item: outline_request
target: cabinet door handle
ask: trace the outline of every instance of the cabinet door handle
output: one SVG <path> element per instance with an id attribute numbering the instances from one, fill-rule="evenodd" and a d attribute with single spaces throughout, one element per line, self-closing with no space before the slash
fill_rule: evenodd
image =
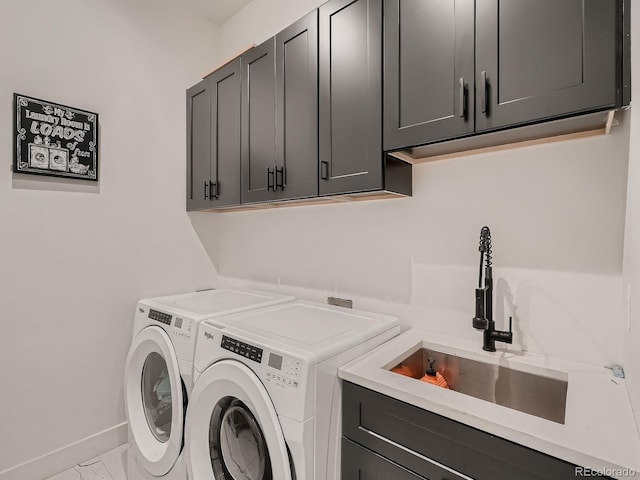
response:
<path id="1" fill-rule="evenodd" d="M 208 183 L 210 182 L 205 181 L 204 184 L 204 200 L 209 199 L 208 193 L 209 191 L 209 187 Z"/>
<path id="2" fill-rule="evenodd" d="M 276 191 L 279 187 L 282 191 L 283 190 L 285 189 L 284 182 L 285 184 L 285 168 L 283 167 L 276 167 L 275 170 L 275 189 Z M 278 175 L 280 175 L 280 183 L 278 180 Z"/>
<path id="3" fill-rule="evenodd" d="M 482 71 L 481 74 L 481 112 L 488 116 L 488 84 L 486 71 Z"/>
<path id="4" fill-rule="evenodd" d="M 267 191 L 271 190 L 275 191 L 274 180 L 274 171 L 270 168 L 272 167 L 268 167 L 267 170 L 267 175 L 268 179 L 267 184 Z"/>
<path id="5" fill-rule="evenodd" d="M 215 182 L 210 182 L 209 187 L 209 193 L 210 199 L 217 199 L 218 197 L 219 183 Z"/>
<path id="6" fill-rule="evenodd" d="M 464 83 L 464 77 L 460 77 L 459 82 L 459 117 L 465 118 L 467 114 L 467 90 Z"/>
<path id="7" fill-rule="evenodd" d="M 329 176 L 328 172 L 329 168 L 329 165 L 327 161 L 321 161 L 321 178 L 324 180 L 329 180 Z"/>

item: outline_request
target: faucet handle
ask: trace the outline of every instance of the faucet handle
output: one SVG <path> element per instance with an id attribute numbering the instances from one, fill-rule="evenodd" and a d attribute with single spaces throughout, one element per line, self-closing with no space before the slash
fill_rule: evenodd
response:
<path id="1" fill-rule="evenodd" d="M 512 323 L 512 316 L 510 316 L 509 319 L 509 331 L 507 332 L 502 332 L 502 335 L 499 340 L 500 341 L 507 343 L 512 344 L 513 340 Z"/>

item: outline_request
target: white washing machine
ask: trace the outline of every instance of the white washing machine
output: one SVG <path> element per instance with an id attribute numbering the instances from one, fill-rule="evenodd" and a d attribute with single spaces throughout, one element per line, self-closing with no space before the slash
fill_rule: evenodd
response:
<path id="1" fill-rule="evenodd" d="M 397 335 L 399 331 L 398 320 L 392 317 L 303 301 L 296 301 L 259 310 L 206 321 L 200 325 L 194 361 L 194 387 L 190 401 L 185 428 L 185 460 L 191 480 L 338 480 L 340 475 L 341 403 L 341 385 L 336 373 L 339 367 Z"/>
<path id="2" fill-rule="evenodd" d="M 132 343 L 127 357 L 125 371 L 125 405 L 129 428 L 129 443 L 127 464 L 128 480 L 187 480 L 187 474 L 182 455 L 184 440 L 183 430 L 188 399 L 193 385 L 193 362 L 198 324 L 206 319 L 292 301 L 293 297 L 254 291 L 227 289 L 220 289 L 142 300 L 137 305 L 134 323 Z"/>

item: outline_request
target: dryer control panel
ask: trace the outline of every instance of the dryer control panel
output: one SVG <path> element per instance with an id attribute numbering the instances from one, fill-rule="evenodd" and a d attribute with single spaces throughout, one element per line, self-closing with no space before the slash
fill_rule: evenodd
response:
<path id="1" fill-rule="evenodd" d="M 155 320 L 166 325 L 171 325 L 172 315 L 152 309 L 150 309 L 149 312 L 148 317 L 153 320 Z"/>
<path id="2" fill-rule="evenodd" d="M 175 318 L 170 314 L 153 309 L 149 309 L 148 317 L 165 325 L 174 327 L 170 332 L 175 336 L 186 339 L 191 339 L 192 327 L 193 322 L 189 319 L 185 319 L 177 316 Z"/>

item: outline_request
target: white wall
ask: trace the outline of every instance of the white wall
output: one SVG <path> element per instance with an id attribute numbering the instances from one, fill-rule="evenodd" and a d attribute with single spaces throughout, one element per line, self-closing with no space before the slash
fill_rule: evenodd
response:
<path id="1" fill-rule="evenodd" d="M 142 297 L 176 293 L 214 285 L 218 277 L 185 212 L 185 89 L 213 66 L 217 57 L 214 27 L 162 0 L 23 0 L 0 2 L 0 111 L 0 294 L 0 472 L 43 455 L 124 422 L 123 367 L 130 340 L 135 301 Z M 97 186 L 12 175 L 12 113 L 13 91 L 97 112 L 100 116 L 100 182 Z"/>
<path id="2" fill-rule="evenodd" d="M 624 293 L 626 298 L 628 292 L 630 296 L 625 302 L 629 301 L 628 310 L 629 317 L 628 322 L 625 326 L 624 351 L 624 364 L 628 381 L 627 383 L 639 430 L 640 432 L 640 140 L 637 133 L 630 138 L 627 206 L 623 273 L 624 275 Z M 640 14 L 633 14 L 632 19 L 632 88 L 635 106 L 630 113 L 631 132 L 639 132 L 640 128 L 640 63 Z"/>
<path id="3" fill-rule="evenodd" d="M 471 328 L 477 272 L 479 231 L 484 224 L 490 226 L 493 234 L 495 275 L 499 299 L 495 317 L 501 328 L 509 314 L 515 315 L 515 347 L 602 365 L 622 362 L 623 318 L 620 304 L 622 257 L 629 137 L 629 122 L 620 116 L 622 124 L 610 135 L 424 164 L 414 167 L 414 197 L 403 199 L 232 213 L 210 214 L 220 238 L 198 231 L 225 282 L 239 279 L 282 290 L 301 288 L 310 297 L 320 298 L 328 292 L 358 299 L 358 305 L 400 315 L 405 327 L 415 326 L 477 339 L 480 348 L 481 336 Z M 223 58 L 252 42 L 259 43 L 323 2 L 254 1 L 219 29 Z"/>

